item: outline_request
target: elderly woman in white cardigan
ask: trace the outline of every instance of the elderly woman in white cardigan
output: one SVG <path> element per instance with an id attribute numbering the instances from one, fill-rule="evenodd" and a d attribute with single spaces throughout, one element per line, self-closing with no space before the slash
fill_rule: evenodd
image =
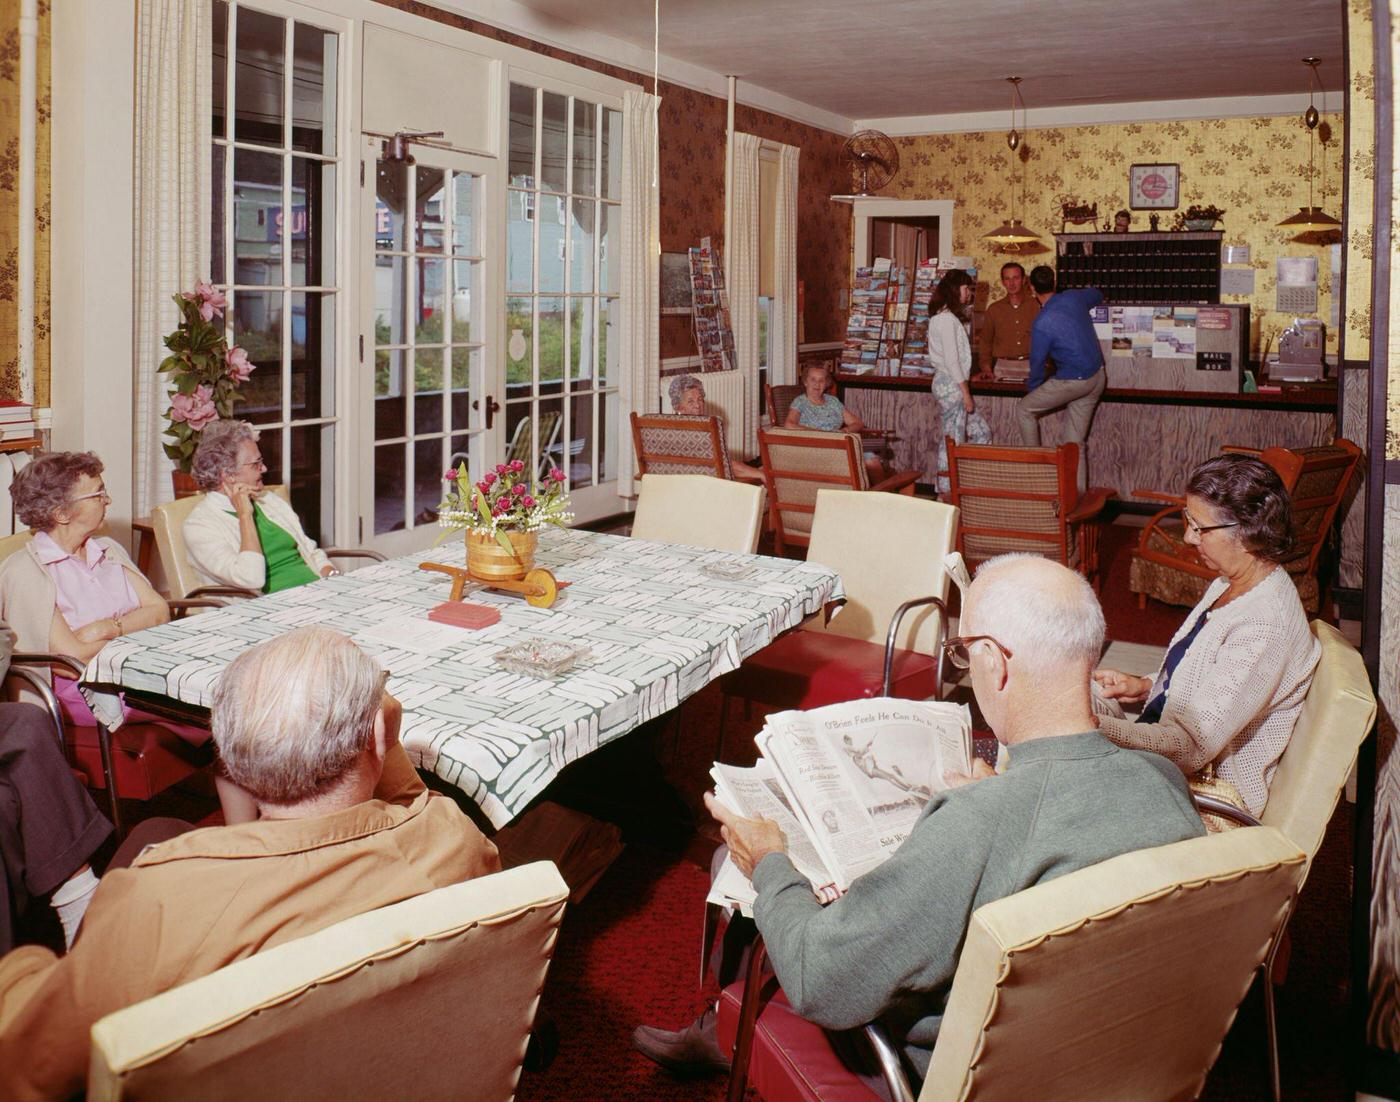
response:
<path id="1" fill-rule="evenodd" d="M 1277 473 L 1258 459 L 1234 454 L 1211 458 L 1191 472 L 1183 512 L 1186 542 L 1196 547 L 1202 562 L 1219 573 L 1176 634 L 1157 674 L 1149 679 L 1102 668 L 1093 675 L 1103 696 L 1128 706 L 1144 705 L 1137 720 L 1102 717 L 1101 732 L 1120 745 L 1154 751 L 1172 760 L 1189 776 L 1212 765 L 1218 778 L 1235 786 L 1248 810 L 1257 816 L 1264 808 L 1276 766 L 1292 734 L 1321 652 L 1291 579 L 1281 564 L 1292 546 L 1292 519 L 1288 495 Z"/>
<path id="2" fill-rule="evenodd" d="M 262 475 L 266 470 L 257 444 L 257 430 L 245 422 L 228 420 L 212 423 L 204 430 L 193 460 L 193 478 L 206 495 L 185 520 L 183 532 L 189 558 L 208 584 L 236 586 L 268 593 L 298 586 L 337 573 L 324 552 L 306 535 L 292 507 L 276 494 L 265 492 Z"/>
<path id="3" fill-rule="evenodd" d="M 103 462 L 93 453 L 57 452 L 41 455 L 16 475 L 10 490 L 17 515 L 34 533 L 32 540 L 0 564 L 0 617 L 14 633 L 16 651 L 65 654 L 86 664 L 112 639 L 168 621 L 169 608 L 114 540 L 96 534 L 104 522 L 110 499 L 102 480 Z M 82 727 L 97 722 L 73 680 L 55 674 L 52 686 L 69 721 Z M 226 822 L 243 822 L 256 818 L 256 804 L 239 788 L 220 776 L 217 780 Z M 160 724 L 194 745 L 209 741 L 208 730 L 171 723 L 124 705 L 126 720 Z"/>

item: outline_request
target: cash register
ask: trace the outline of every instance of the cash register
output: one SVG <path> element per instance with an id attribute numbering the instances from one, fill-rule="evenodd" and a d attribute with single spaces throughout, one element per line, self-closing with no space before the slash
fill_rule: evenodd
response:
<path id="1" fill-rule="evenodd" d="M 1279 335 L 1278 357 L 1266 358 L 1265 364 L 1270 381 L 1300 383 L 1321 381 L 1325 375 L 1324 349 L 1325 345 L 1325 329 L 1321 320 L 1313 318 L 1295 318 L 1292 324 Z"/>

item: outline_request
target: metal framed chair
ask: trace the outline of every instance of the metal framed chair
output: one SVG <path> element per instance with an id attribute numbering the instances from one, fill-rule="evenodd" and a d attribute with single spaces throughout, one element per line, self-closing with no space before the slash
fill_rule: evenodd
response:
<path id="1" fill-rule="evenodd" d="M 920 471 L 900 471 L 872 485 L 865 466 L 861 441 L 857 434 L 816 430 L 778 428 L 759 432 L 760 455 L 777 553 L 782 556 L 789 547 L 805 547 L 809 544 L 817 494 L 822 488 L 901 493 L 912 497 Z"/>
<path id="2" fill-rule="evenodd" d="M 1082 573 L 1097 587 L 1099 583 L 1098 517 L 1115 490 L 1099 486 L 1080 493 L 1077 486 L 1078 444 L 1066 443 L 1054 448 L 1012 447 L 956 443 L 951 437 L 946 438 L 950 486 L 949 501 L 961 510 L 957 547 L 970 569 L 993 556 L 1011 552 L 1027 552 L 1047 557 Z"/>
<path id="3" fill-rule="evenodd" d="M 1222 451 L 1255 455 L 1277 471 L 1291 497 L 1295 531 L 1295 546 L 1290 558 L 1283 564 L 1295 583 L 1304 608 L 1315 616 L 1323 607 L 1326 588 L 1321 559 L 1331 536 L 1338 509 L 1351 488 L 1361 453 L 1357 445 L 1341 438 L 1331 445 L 1298 449 L 1272 448 L 1261 450 L 1227 447 Z M 1139 595 L 1139 608 L 1144 607 L 1149 596 L 1170 604 L 1194 606 L 1217 573 L 1201 563 L 1195 548 L 1185 542 L 1181 513 L 1184 497 L 1157 491 L 1134 489 L 1134 496 L 1166 503 L 1168 507 L 1155 514 L 1143 529 L 1131 564 L 1130 589 Z"/>
<path id="4" fill-rule="evenodd" d="M 986 905 L 973 912 L 925 1081 L 916 1096 L 923 1102 L 970 1098 L 996 1102 L 1034 1098 L 1048 1102 L 1105 1097 L 1196 1097 L 1278 927 L 1295 899 L 1307 861 L 1294 843 L 1272 827 L 1255 827 L 1129 853 L 1054 879 Z M 721 1049 L 734 1052 L 728 1099 L 739 1102 L 750 1084 L 767 1098 L 877 1098 L 842 1065 L 826 1032 L 795 1015 L 764 976 L 761 945 L 751 954 L 748 978 L 724 989 L 717 1027 Z M 910 1102 L 916 1097 L 894 1047 L 876 1024 L 863 1031 L 873 1041 L 889 1098 Z"/>

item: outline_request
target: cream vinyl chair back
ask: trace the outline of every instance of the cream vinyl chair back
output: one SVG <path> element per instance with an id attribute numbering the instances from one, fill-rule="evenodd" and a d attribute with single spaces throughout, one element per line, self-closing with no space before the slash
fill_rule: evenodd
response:
<path id="1" fill-rule="evenodd" d="M 1250 827 L 1123 855 L 1041 884 L 977 909 L 972 919 L 919 1102 L 974 1098 L 982 1102 L 1051 1102 L 1103 1098 L 1197 1098 L 1240 1003 L 1302 881 L 1306 857 L 1294 843 L 1270 827 Z"/>
<path id="2" fill-rule="evenodd" d="M 1335 628 L 1317 619 L 1310 626 L 1323 649 L 1298 722 L 1271 782 L 1268 800 L 1259 820 L 1277 829 L 1303 849 L 1310 863 L 1319 847 L 1363 741 L 1370 730 L 1376 714 L 1376 702 L 1362 657 Z"/>
<path id="3" fill-rule="evenodd" d="M 93 1026 L 88 1099 L 246 1099 L 260 1083 L 269 1093 L 306 1102 L 355 1098 L 512 1098 L 569 890 L 552 862 L 538 862 L 434 891 L 357 917 L 272 948 L 104 1018 Z"/>
<path id="4" fill-rule="evenodd" d="M 719 479 L 708 475 L 645 474 L 642 480 L 631 533 L 633 537 L 665 543 L 748 553 L 756 552 L 761 531 L 764 507 L 764 492 L 761 486 Z"/>
<path id="5" fill-rule="evenodd" d="M 895 610 L 908 599 L 932 596 L 947 600 L 949 579 L 942 558 L 954 548 L 959 509 L 940 502 L 894 494 L 820 488 L 817 494 L 807 559 L 839 571 L 846 595 L 845 606 L 824 625 L 818 616 L 802 626 L 806 630 L 820 631 L 884 645 L 888 627 Z M 902 621 L 895 646 L 931 655 L 936 644 L 938 613 L 931 605 L 913 609 Z"/>
<path id="6" fill-rule="evenodd" d="M 205 499 L 202 493 L 154 506 L 151 513 L 151 520 L 161 561 L 172 599 L 182 599 L 204 582 L 189 559 L 183 534 L 183 526 L 190 513 Z"/>

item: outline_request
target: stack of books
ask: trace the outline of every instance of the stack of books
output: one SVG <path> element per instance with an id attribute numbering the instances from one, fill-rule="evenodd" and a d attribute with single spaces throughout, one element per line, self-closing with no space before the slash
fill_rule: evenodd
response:
<path id="1" fill-rule="evenodd" d="M 31 405 L 17 401 L 0 401 L 0 443 L 15 440 L 26 440 L 37 436 L 37 426 L 33 416 L 33 409 Z"/>

